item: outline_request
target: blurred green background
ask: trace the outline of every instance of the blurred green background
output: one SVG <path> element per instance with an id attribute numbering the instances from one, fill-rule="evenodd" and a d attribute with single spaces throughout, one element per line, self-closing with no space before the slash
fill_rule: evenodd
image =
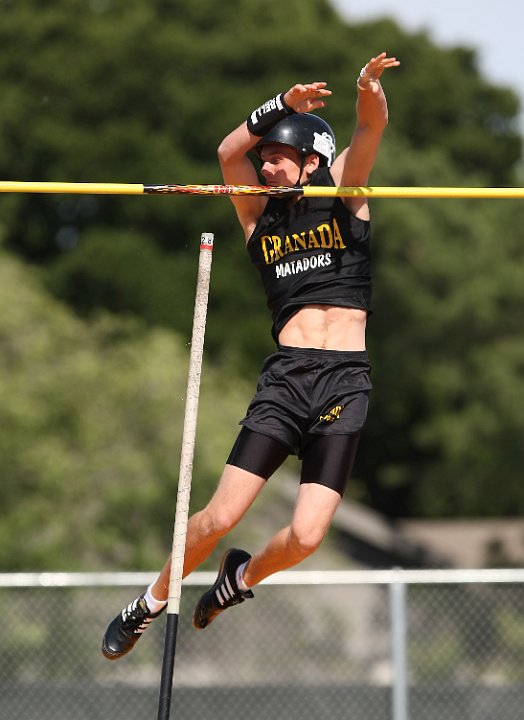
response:
<path id="1" fill-rule="evenodd" d="M 0 197 L 0 569 L 150 569 L 160 563 L 171 542 L 200 233 L 214 232 L 215 244 L 191 507 L 199 507 L 212 492 L 251 394 L 264 356 L 273 350 L 269 316 L 255 270 L 250 266 L 231 203 L 224 197 L 145 197 L 6 194 Z M 6 180 L 159 183 L 220 183 L 216 150 L 220 140 L 262 101 L 297 82 L 326 80 L 334 94 L 323 115 L 337 133 L 339 151 L 350 140 L 355 120 L 355 79 L 365 60 L 384 49 L 401 60 L 401 67 L 383 77 L 391 118 L 372 178 L 371 185 L 505 186 L 522 184 L 522 151 L 517 98 L 509 87 L 497 87 L 482 77 L 472 48 L 439 48 L 424 33 L 408 34 L 390 20 L 348 25 L 326 0 L 228 0 L 227 4 L 209 0 L 0 0 L 0 177 Z M 374 310 L 367 335 L 375 388 L 349 496 L 393 518 L 514 517 L 524 513 L 524 336 L 522 329 L 524 298 L 524 207 L 521 201 L 441 200 L 373 200 L 372 207 L 375 268 Z"/>

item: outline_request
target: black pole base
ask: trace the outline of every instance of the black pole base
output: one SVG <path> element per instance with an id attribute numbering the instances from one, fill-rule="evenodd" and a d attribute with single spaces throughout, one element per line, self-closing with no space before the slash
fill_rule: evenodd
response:
<path id="1" fill-rule="evenodd" d="M 174 665 L 176 648 L 176 640 L 178 624 L 178 614 L 168 613 L 167 618 L 163 660 L 158 709 L 158 720 L 169 720 L 173 680 Z"/>

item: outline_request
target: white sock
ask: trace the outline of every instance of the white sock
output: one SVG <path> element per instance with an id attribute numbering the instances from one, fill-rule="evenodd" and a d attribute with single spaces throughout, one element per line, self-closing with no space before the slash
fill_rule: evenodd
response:
<path id="1" fill-rule="evenodd" d="M 149 609 L 152 614 L 154 614 L 158 612 L 166 605 L 167 601 L 165 600 L 158 600 L 153 596 L 152 591 L 152 584 L 147 589 L 144 595 L 145 600 Z"/>
<path id="2" fill-rule="evenodd" d="M 243 578 L 243 573 L 248 561 L 246 561 L 237 568 L 236 575 L 236 581 L 238 589 L 242 592 L 247 592 L 250 588 L 245 582 Z"/>

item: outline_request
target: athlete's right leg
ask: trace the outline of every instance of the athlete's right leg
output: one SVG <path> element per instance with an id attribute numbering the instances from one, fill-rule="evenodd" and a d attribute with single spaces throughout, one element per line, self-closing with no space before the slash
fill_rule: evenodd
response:
<path id="1" fill-rule="evenodd" d="M 236 466 L 227 464 L 222 475 L 215 493 L 206 507 L 192 516 L 188 521 L 183 573 L 185 577 L 200 565 L 215 548 L 219 540 L 229 532 L 237 524 L 247 511 L 265 484 L 266 479 Z M 102 651 L 105 657 L 112 660 L 120 658 L 131 650 L 151 621 L 161 613 L 167 603 L 171 563 L 169 557 L 156 580 L 144 594 L 137 598 L 118 614 L 107 628 L 102 645 Z"/>
<path id="2" fill-rule="evenodd" d="M 219 540 L 230 532 L 243 517 L 265 484 L 266 479 L 227 463 L 215 493 L 206 507 L 189 518 L 188 522 L 185 551 L 183 576 L 185 577 L 199 567 L 215 548 Z M 169 558 L 155 583 L 151 586 L 152 594 L 160 600 L 167 600 L 170 575 L 170 558 Z"/>
<path id="3" fill-rule="evenodd" d="M 288 447 L 271 437 L 242 427 L 233 447 L 216 491 L 208 505 L 189 519 L 186 542 L 184 564 L 184 577 L 197 568 L 213 551 L 221 537 L 225 536 L 241 519 L 257 496 L 267 480 L 284 461 L 290 453 Z M 160 600 L 167 600 L 171 562 L 169 557 L 158 578 L 151 587 L 152 594 Z"/>
<path id="4" fill-rule="evenodd" d="M 200 599 L 194 612 L 193 623 L 199 630 L 207 627 L 221 611 L 252 596 L 251 588 L 270 575 L 295 566 L 317 550 L 324 538 L 342 498 L 355 459 L 359 434 L 349 435 L 320 435 L 311 439 L 304 452 L 300 486 L 294 511 L 290 524 L 276 533 L 263 548 L 251 557 L 242 551 L 232 550 L 225 554 L 215 583 Z"/>
<path id="5" fill-rule="evenodd" d="M 220 613 L 227 608 L 243 602 L 247 598 L 253 598 L 253 592 L 239 582 L 242 568 L 252 558 L 247 552 L 234 548 L 228 550 L 224 555 L 215 582 L 200 598 L 196 605 L 193 616 L 193 624 L 198 629 L 204 629 Z M 238 469 L 254 475 L 260 480 L 269 478 L 288 456 L 289 448 L 283 443 L 269 436 L 252 431 L 244 427 L 240 433 L 228 461 Z"/>

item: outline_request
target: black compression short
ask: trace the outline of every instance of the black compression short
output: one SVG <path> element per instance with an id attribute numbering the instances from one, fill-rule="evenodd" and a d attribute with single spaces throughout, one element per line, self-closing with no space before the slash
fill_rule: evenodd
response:
<path id="1" fill-rule="evenodd" d="M 370 368 L 366 352 L 352 352 L 280 347 L 278 351 L 267 358 L 261 372 L 256 393 L 241 423 L 243 427 L 227 463 L 247 470 L 267 479 L 282 463 L 289 454 L 297 454 L 303 460 L 301 482 L 316 482 L 336 490 L 342 494 L 354 461 L 359 436 L 366 417 L 371 383 L 369 377 Z"/>
<path id="2" fill-rule="evenodd" d="M 311 439 L 304 451 L 302 459 L 301 483 L 315 483 L 331 488 L 343 496 L 355 459 L 358 445 L 359 433 L 350 436 L 342 435 L 315 436 Z M 267 480 L 280 466 L 290 453 L 284 445 L 275 439 L 249 430 L 243 426 L 226 463 L 250 472 Z"/>

